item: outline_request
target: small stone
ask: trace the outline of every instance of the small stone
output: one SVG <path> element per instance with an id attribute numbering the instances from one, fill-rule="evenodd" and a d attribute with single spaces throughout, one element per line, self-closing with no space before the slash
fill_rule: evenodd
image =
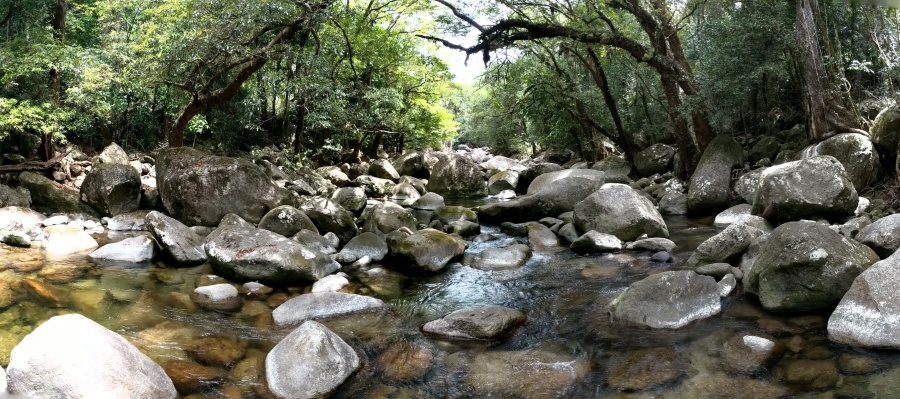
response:
<path id="1" fill-rule="evenodd" d="M 624 245 L 616 236 L 591 230 L 586 233 L 573 242 L 570 248 L 575 252 L 580 254 L 614 252 L 620 251 Z"/>
<path id="2" fill-rule="evenodd" d="M 650 259 L 652 262 L 663 263 L 667 263 L 671 262 L 673 258 L 669 252 L 665 251 L 661 251 L 655 253 L 651 255 Z"/>
<path id="3" fill-rule="evenodd" d="M 714 263 L 701 266 L 695 269 L 698 274 L 703 275 L 711 276 L 718 280 L 726 276 L 731 274 L 732 266 L 727 263 Z"/>
<path id="4" fill-rule="evenodd" d="M 238 290 L 233 286 L 229 284 L 217 284 L 215 285 L 205 286 L 196 288 L 191 295 L 191 299 L 201 307 L 216 311 L 231 312 L 239 310 L 243 303 L 242 297 L 240 298 Z"/>
<path id="5" fill-rule="evenodd" d="M 522 312 L 509 308 L 497 306 L 464 309 L 455 311 L 440 319 L 429 322 L 422 326 L 422 332 L 446 339 L 457 340 L 479 340 L 494 339 L 509 334 L 524 323 L 527 318 Z"/>
<path id="6" fill-rule="evenodd" d="M 263 299 L 267 297 L 273 290 L 272 288 L 257 282 L 247 282 L 238 288 L 239 293 L 243 294 L 249 299 Z"/>
<path id="7" fill-rule="evenodd" d="M 739 335 L 727 340 L 719 354 L 723 365 L 730 371 L 740 374 L 754 374 L 778 361 L 785 352 L 785 347 L 779 343 L 767 338 L 753 335 Z"/>
<path id="8" fill-rule="evenodd" d="M 787 383 L 800 385 L 807 389 L 818 390 L 831 389 L 838 385 L 840 378 L 836 364 L 833 360 L 813 360 L 801 359 L 787 361 L 780 364 L 776 367 L 775 375 L 783 380 Z"/>
<path id="9" fill-rule="evenodd" d="M 340 271 L 339 273 L 327 276 L 319 280 L 313 284 L 311 292 L 315 293 L 322 292 L 337 292 L 350 284 L 346 274 Z"/>
<path id="10" fill-rule="evenodd" d="M 717 287 L 718 291 L 720 297 L 727 297 L 733 292 L 737 285 L 737 280 L 733 274 L 727 274 L 717 283 Z"/>

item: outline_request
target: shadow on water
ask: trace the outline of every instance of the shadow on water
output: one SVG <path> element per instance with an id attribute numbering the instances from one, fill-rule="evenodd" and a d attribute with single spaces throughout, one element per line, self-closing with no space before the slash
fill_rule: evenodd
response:
<path id="1" fill-rule="evenodd" d="M 867 376 L 833 375 L 837 382 L 825 381 L 818 385 L 796 376 L 792 364 L 798 362 L 827 377 L 839 358 L 848 354 L 863 354 L 878 362 L 878 370 L 890 370 L 899 360 L 893 352 L 860 351 L 830 343 L 825 334 L 825 315 L 773 316 L 739 293 L 724 299 L 722 314 L 675 331 L 654 331 L 612 323 L 607 311 L 609 303 L 630 284 L 654 273 L 676 269 L 702 241 L 720 231 L 709 218 L 667 217 L 666 221 L 677 248 L 676 263 L 654 263 L 647 252 L 626 252 L 594 256 L 579 256 L 567 250 L 536 252 L 524 266 L 514 270 L 483 271 L 455 262 L 438 275 L 409 278 L 391 270 L 389 263 L 348 272 L 357 292 L 377 296 L 390 304 L 390 312 L 323 321 L 360 353 L 364 365 L 334 396 L 340 398 L 579 398 L 624 397 L 621 380 L 658 381 L 639 392 L 641 397 L 881 397 L 885 393 L 900 393 L 900 373 Z M 192 338 L 211 335 L 236 337 L 249 355 L 261 359 L 288 331 L 272 327 L 271 309 L 304 289 L 280 289 L 266 301 L 247 301 L 240 313 L 226 314 L 198 310 L 187 296 L 212 270 L 207 266 L 174 269 L 162 264 L 128 267 L 90 264 L 81 258 L 60 263 L 47 262 L 33 252 L 5 248 L 0 253 L 7 270 L 0 275 L 5 280 L 32 278 L 50 293 L 38 300 L 36 293 L 0 313 L 0 363 L 7 364 L 10 349 L 35 326 L 53 315 L 77 311 L 124 335 L 157 362 L 189 359 L 184 347 Z M 485 343 L 450 343 L 423 337 L 419 326 L 460 308 L 498 304 L 525 312 L 529 321 L 507 339 Z M 727 339 L 739 334 L 757 334 L 773 338 L 789 348 L 784 360 L 771 370 L 751 376 L 724 374 L 718 353 Z M 482 226 L 482 233 L 497 236 L 497 240 L 469 243 L 469 254 L 526 240 L 503 235 L 497 227 Z M 633 366 L 632 355 L 662 348 L 675 354 L 675 362 L 662 355 L 657 363 Z M 236 366 L 227 385 L 237 388 L 243 397 L 257 397 L 258 381 L 234 377 Z M 60 268 L 84 269 L 81 275 L 68 281 L 45 273 L 54 263 Z M 199 393 L 203 397 L 224 398 L 224 388 Z M 481 201 L 451 201 L 452 205 L 478 206 Z M 32 270 L 22 266 L 30 263 L 43 263 Z M 384 353 L 403 353 L 396 357 L 386 357 Z"/>

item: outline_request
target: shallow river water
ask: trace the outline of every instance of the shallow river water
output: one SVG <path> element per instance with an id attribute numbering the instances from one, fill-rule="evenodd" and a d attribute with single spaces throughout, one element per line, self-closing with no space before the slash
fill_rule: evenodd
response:
<path id="1" fill-rule="evenodd" d="M 763 398 L 767 397 L 866 398 L 900 397 L 900 356 L 893 352 L 861 350 L 830 343 L 825 333 L 827 314 L 785 316 L 768 314 L 739 291 L 724 299 L 722 314 L 675 331 L 653 331 L 611 323 L 606 306 L 626 286 L 650 274 L 676 269 L 698 244 L 718 231 L 710 219 L 666 218 L 673 239 L 678 245 L 675 264 L 652 263 L 650 253 L 634 252 L 584 257 L 567 250 L 537 253 L 520 269 L 488 272 L 453 263 L 438 275 L 410 278 L 391 270 L 390 263 L 346 271 L 351 277 L 353 292 L 377 297 L 390 304 L 391 312 L 322 321 L 358 351 L 364 366 L 334 394 L 339 398 L 593 398 L 616 397 L 655 398 Z M 264 389 L 258 382 L 265 354 L 289 331 L 272 328 L 271 310 L 291 296 L 302 293 L 304 288 L 278 289 L 267 300 L 247 300 L 241 312 L 225 314 L 195 309 L 187 295 L 212 272 L 208 266 L 172 269 L 161 263 L 137 266 L 95 265 L 80 257 L 62 261 L 46 260 L 39 250 L 21 250 L 4 247 L 0 251 L 0 280 L 32 279 L 21 285 L 28 295 L 17 304 L 0 312 L 0 364 L 7 365 L 11 348 L 34 327 L 54 315 L 78 312 L 125 336 L 158 363 L 190 359 L 184 349 L 195 338 L 205 336 L 230 337 L 247 353 L 243 361 L 220 371 L 224 384 L 185 396 L 193 398 L 257 398 Z M 512 336 L 497 343 L 455 344 L 428 339 L 419 332 L 419 326 L 460 308 L 498 304 L 525 312 L 529 321 Z M 785 357 L 773 366 L 755 375 L 734 375 L 724 371 L 718 355 L 725 341 L 741 333 L 772 337 L 787 348 Z M 494 227 L 482 225 L 482 234 L 496 234 L 497 240 L 469 244 L 468 254 L 526 239 L 507 236 Z"/>

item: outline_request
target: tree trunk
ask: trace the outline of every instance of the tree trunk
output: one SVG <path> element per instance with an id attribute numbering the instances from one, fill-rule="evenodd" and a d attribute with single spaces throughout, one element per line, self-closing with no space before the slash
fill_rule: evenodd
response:
<path id="1" fill-rule="evenodd" d="M 678 153 L 682 161 L 676 167 L 675 173 L 681 178 L 685 180 L 693 171 L 694 156 L 698 153 L 697 148 L 691 137 L 687 122 L 678 112 L 681 102 L 678 84 L 673 78 L 665 75 L 661 75 L 661 81 L 667 102 L 667 111 L 675 140 Z"/>
<path id="2" fill-rule="evenodd" d="M 601 91 L 606 105 L 611 115 L 619 139 L 617 143 L 624 154 L 629 163 L 633 163 L 633 157 L 637 149 L 630 135 L 625 130 L 619 113 L 618 108 L 609 86 L 607 77 L 598 57 L 594 51 L 589 48 L 588 53 L 594 66 L 591 70 L 591 74 L 596 84 Z"/>
<path id="3" fill-rule="evenodd" d="M 53 28 L 53 36 L 58 45 L 64 45 L 65 39 L 66 23 L 67 11 L 68 7 L 67 0 L 57 0 L 53 13 L 52 30 Z M 50 88 L 53 106 L 57 108 L 61 106 L 62 98 L 62 80 L 61 67 L 57 65 L 51 68 L 49 72 Z M 53 154 L 52 135 L 48 133 L 41 134 L 40 155 L 42 160 L 46 161 L 52 158 Z"/>
<path id="4" fill-rule="evenodd" d="M 858 131 L 858 123 L 850 112 L 845 109 L 839 102 L 834 100 L 834 96 L 824 82 L 824 61 L 818 45 L 816 18 L 814 12 L 818 9 L 816 0 L 796 0 L 796 32 L 799 54 L 799 69 L 801 80 L 801 92 L 804 109 L 807 115 L 807 131 L 809 140 L 814 143 L 825 139 L 837 133 L 854 131 Z"/>
<path id="5" fill-rule="evenodd" d="M 305 121 L 307 113 L 306 106 L 306 98 L 302 95 L 298 100 L 297 113 L 296 128 L 293 139 L 293 154 L 298 156 L 301 152 L 303 147 L 302 144 L 305 127 Z"/>
<path id="6" fill-rule="evenodd" d="M 375 132 L 375 136 L 367 152 L 368 156 L 373 159 L 377 158 L 378 150 L 383 140 L 384 132 L 380 131 Z"/>

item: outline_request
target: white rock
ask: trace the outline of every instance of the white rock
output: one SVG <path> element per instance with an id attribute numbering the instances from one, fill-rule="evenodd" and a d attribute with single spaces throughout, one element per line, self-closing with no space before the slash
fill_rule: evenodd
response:
<path id="1" fill-rule="evenodd" d="M 118 242 L 105 245 L 89 254 L 89 258 L 96 259 L 138 263 L 143 262 L 147 262 L 153 259 L 156 253 L 156 246 L 154 241 L 148 237 L 143 235 L 138 237 L 127 238 Z"/>
<path id="2" fill-rule="evenodd" d="M 95 249 L 100 245 L 87 233 L 82 228 L 69 225 L 58 225 L 45 228 L 48 236 L 45 246 L 46 252 L 51 255 L 60 256 L 89 252 Z"/>
<path id="3" fill-rule="evenodd" d="M 69 223 L 70 219 L 68 215 L 58 215 L 52 216 L 47 218 L 42 221 L 42 225 L 46 227 L 65 224 Z"/>
<path id="4" fill-rule="evenodd" d="M 718 282 L 717 285 L 718 292 L 720 297 L 726 297 L 732 293 L 736 287 L 737 281 L 734 275 L 729 273 Z"/>
<path id="5" fill-rule="evenodd" d="M 271 392 L 280 399 L 307 399 L 327 397 L 359 368 L 360 360 L 356 352 L 337 335 L 322 325 L 314 321 L 307 321 L 293 331 L 273 348 L 266 357 L 265 365 L 266 381 Z"/>
<path id="6" fill-rule="evenodd" d="M 379 299 L 367 296 L 334 292 L 318 292 L 298 296 L 287 301 L 276 308 L 272 313 L 275 325 L 280 327 L 292 325 L 298 325 L 308 320 L 322 319 L 349 315 L 358 313 L 379 311 L 386 307 L 385 303 Z"/>
<path id="7" fill-rule="evenodd" d="M 344 287 L 348 285 L 349 281 L 346 274 L 342 272 L 336 274 L 330 275 L 323 278 L 314 283 L 312 289 L 312 293 L 325 292 L 335 292 L 339 291 Z"/>

